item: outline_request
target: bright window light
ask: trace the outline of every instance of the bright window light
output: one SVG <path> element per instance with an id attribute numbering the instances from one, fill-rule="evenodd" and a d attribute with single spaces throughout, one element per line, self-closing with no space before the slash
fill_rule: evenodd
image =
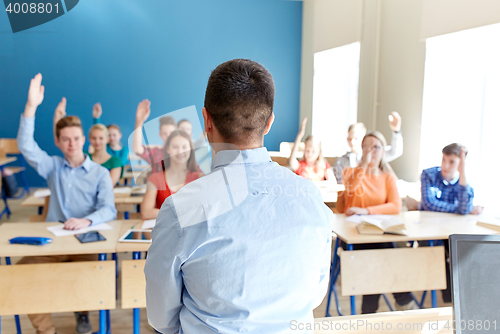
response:
<path id="1" fill-rule="evenodd" d="M 347 150 L 347 130 L 350 124 L 356 123 L 357 117 L 358 90 L 359 74 L 360 43 L 356 42 L 351 44 L 315 53 L 314 58 L 314 71 L 313 92 L 312 133 L 322 139 L 323 156 L 342 156 Z"/>
<path id="2" fill-rule="evenodd" d="M 496 192 L 500 190 L 498 141 L 500 129 L 500 43 L 500 24 L 483 27 L 440 36 L 428 39 L 426 45 L 426 55 L 420 153 L 420 170 L 441 164 L 442 148 L 448 144 L 455 142 L 463 143 L 469 150 L 466 166 L 467 181 L 475 190 L 474 205 L 485 205 L 485 213 L 500 214 L 500 207 L 497 203 L 498 196 Z"/>

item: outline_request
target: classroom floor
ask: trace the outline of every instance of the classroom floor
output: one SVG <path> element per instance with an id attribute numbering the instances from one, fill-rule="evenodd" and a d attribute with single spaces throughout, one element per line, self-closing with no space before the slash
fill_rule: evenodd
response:
<path id="1" fill-rule="evenodd" d="M 125 310 L 117 309 L 111 311 L 111 328 L 113 334 L 128 334 L 132 333 L 132 310 Z M 29 221 L 29 216 L 37 213 L 36 208 L 23 208 L 20 204 L 23 199 L 9 201 L 12 213 L 9 220 L 5 216 L 0 220 L 0 224 L 7 222 L 25 222 Z M 53 315 L 53 320 L 56 325 L 58 334 L 71 334 L 75 333 L 75 319 L 73 313 L 57 313 Z M 16 334 L 16 329 L 14 316 L 5 316 L 1 318 L 1 330 L 2 334 Z M 36 334 L 26 314 L 20 316 L 22 331 L 26 334 Z M 145 309 L 141 309 L 141 333 L 157 333 L 148 325 Z M 339 300 L 342 311 L 346 314 L 350 314 L 350 304 L 348 296 L 339 296 Z M 326 308 L 326 296 L 321 305 L 313 311 L 315 317 L 324 317 Z M 99 319 L 97 310 L 89 313 L 94 332 L 98 329 L 98 325 Z M 379 312 L 384 312 L 391 311 L 381 297 L 379 309 Z M 451 304 L 442 302 L 441 293 L 438 291 L 438 307 L 447 306 L 451 306 Z M 132 259 L 132 253 L 120 253 L 118 259 Z M 357 314 L 361 313 L 361 297 L 356 297 L 356 304 Z M 331 313 L 336 316 L 335 304 L 332 300 Z M 431 307 L 431 302 L 429 294 L 426 300 L 426 307 Z M 394 297 L 389 293 L 387 296 L 393 306 L 394 304 Z M 414 292 L 415 296 L 420 299 L 422 294 L 421 292 Z M 120 294 L 118 296 L 117 306 L 121 305 Z M 12 262 L 16 263 L 20 258 L 11 258 Z M 337 291 L 340 291 L 339 283 L 340 279 L 337 282 Z M 120 280 L 118 280 L 118 289 L 120 292 Z M 2 260 L 2 266 L 6 261 Z"/>

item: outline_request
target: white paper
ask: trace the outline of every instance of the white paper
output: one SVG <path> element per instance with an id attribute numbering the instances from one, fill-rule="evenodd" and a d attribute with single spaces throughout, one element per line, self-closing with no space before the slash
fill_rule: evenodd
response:
<path id="1" fill-rule="evenodd" d="M 113 192 L 115 193 L 113 194 L 130 194 L 132 192 L 132 188 L 130 187 L 116 187 L 118 188 L 114 188 Z"/>
<path id="2" fill-rule="evenodd" d="M 144 220 L 142 227 L 142 229 L 150 229 L 154 228 L 154 227 L 156 223 L 156 219 L 150 219 L 148 220 Z"/>
<path id="3" fill-rule="evenodd" d="M 51 195 L 51 190 L 49 189 L 39 189 L 41 190 L 36 190 L 34 193 L 34 197 L 37 198 L 43 198 L 47 197 Z"/>
<path id="4" fill-rule="evenodd" d="M 57 237 L 64 236 L 80 234 L 89 232 L 90 231 L 110 230 L 114 228 L 111 226 L 105 223 L 76 230 L 65 230 L 64 228 L 64 224 L 61 223 L 60 225 L 56 225 L 47 227 L 48 232 L 49 231 Z"/>

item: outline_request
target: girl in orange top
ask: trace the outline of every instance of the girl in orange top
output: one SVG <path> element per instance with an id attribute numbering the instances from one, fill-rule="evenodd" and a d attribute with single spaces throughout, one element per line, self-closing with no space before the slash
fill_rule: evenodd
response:
<path id="1" fill-rule="evenodd" d="M 304 159 L 299 161 L 296 157 L 299 146 L 302 139 L 304 137 L 307 118 L 304 118 L 294 144 L 289 160 L 289 166 L 295 173 L 313 181 L 319 181 L 333 179 L 334 181 L 334 175 L 330 165 L 323 158 L 321 150 L 321 142 L 311 135 L 306 138 L 304 152 Z"/>
<path id="2" fill-rule="evenodd" d="M 199 170 L 195 158 L 193 145 L 189 135 L 181 130 L 175 130 L 169 136 L 165 145 L 164 157 L 167 157 L 162 162 L 163 171 L 153 173 L 148 177 L 147 184 L 147 189 L 141 205 L 141 214 L 143 219 L 155 219 L 165 199 L 176 192 L 185 185 L 197 179 L 203 175 Z"/>
<path id="3" fill-rule="evenodd" d="M 363 152 L 362 159 L 358 167 L 344 170 L 342 179 L 346 189 L 339 197 L 336 207 L 341 213 L 345 213 L 348 216 L 356 214 L 360 215 L 379 214 L 399 214 L 402 205 L 396 184 L 396 178 L 392 169 L 384 160 L 384 155 L 386 143 L 385 139 L 381 133 L 374 131 L 365 135 L 362 142 L 362 148 Z M 400 310 L 419 309 L 409 292 L 393 293 L 396 301 L 396 309 Z M 371 313 L 375 313 L 378 309 L 380 294 L 363 295 L 362 310 L 362 314 Z M 374 243 L 376 244 L 355 245 L 354 249 L 370 249 L 393 248 L 393 243 Z"/>
<path id="4" fill-rule="evenodd" d="M 343 182 L 346 189 L 339 197 L 336 207 L 340 213 L 344 213 L 348 216 L 356 214 L 362 215 L 375 214 L 398 214 L 401 210 L 401 201 L 396 184 L 396 178 L 392 169 L 384 160 L 384 155 L 385 139 L 381 133 L 374 131 L 367 134 L 363 139 L 362 144 L 363 154 L 362 159 L 358 167 L 345 169 L 343 173 Z"/>

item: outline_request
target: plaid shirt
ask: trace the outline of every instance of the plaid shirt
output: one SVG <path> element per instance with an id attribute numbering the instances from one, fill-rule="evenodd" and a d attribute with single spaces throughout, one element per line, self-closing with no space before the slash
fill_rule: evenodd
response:
<path id="1" fill-rule="evenodd" d="M 145 160 L 150 164 L 152 169 L 152 173 L 159 172 L 157 171 L 162 171 L 162 167 L 161 162 L 163 159 L 163 155 L 162 150 L 156 147 L 152 148 L 148 148 L 145 146 L 143 146 L 144 150 L 143 154 L 139 155 L 139 156 Z"/>
<path id="2" fill-rule="evenodd" d="M 443 179 L 440 167 L 434 167 L 422 171 L 421 178 L 421 187 L 422 199 L 419 205 L 419 210 L 426 211 L 431 211 L 464 214 L 469 214 L 473 208 L 473 201 L 474 193 L 473 188 L 468 185 L 466 186 L 459 185 L 459 176 L 449 182 Z"/>

